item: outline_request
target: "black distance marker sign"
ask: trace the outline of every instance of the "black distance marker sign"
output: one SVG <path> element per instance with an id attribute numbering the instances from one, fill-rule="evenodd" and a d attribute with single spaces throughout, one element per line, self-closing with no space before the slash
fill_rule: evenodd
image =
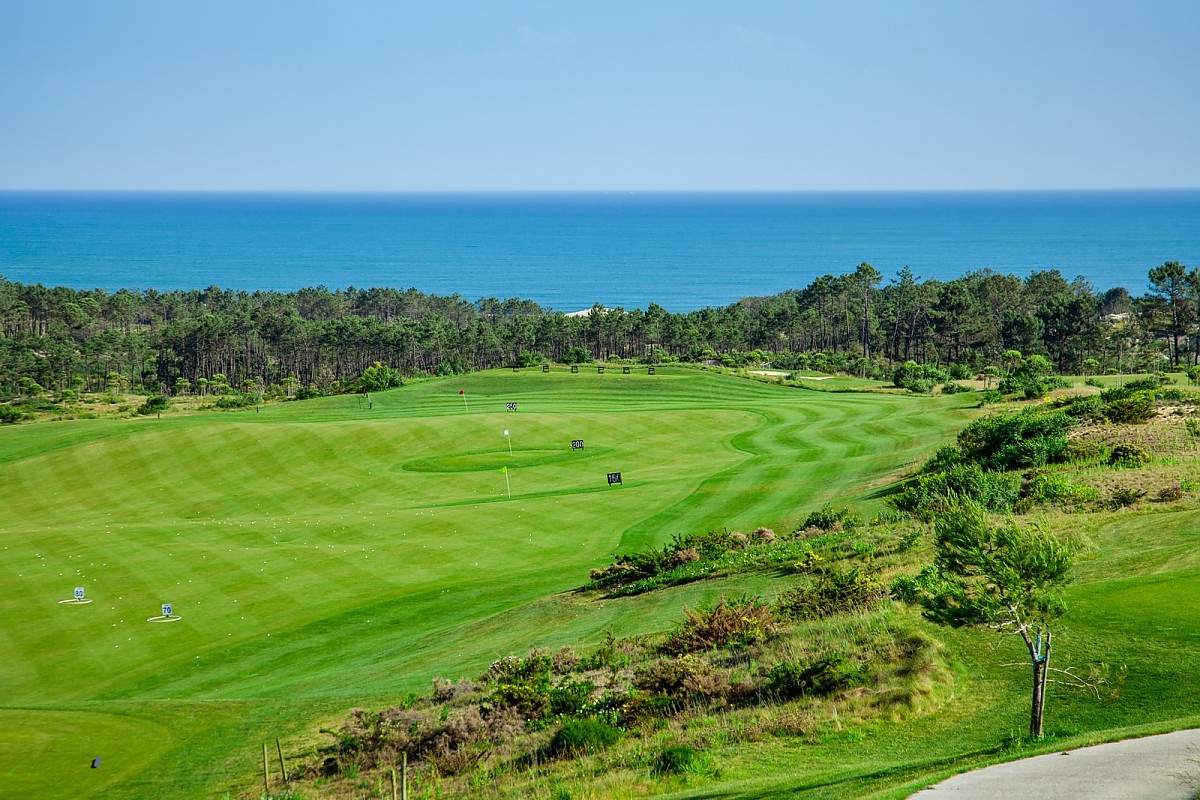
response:
<path id="1" fill-rule="evenodd" d="M 572 440 L 571 445 L 572 450 L 584 450 L 584 440 L 580 439 Z"/>
<path id="2" fill-rule="evenodd" d="M 620 484 L 623 485 L 622 480 L 622 476 L 620 472 L 607 473 L 607 479 L 608 485 Z"/>
<path id="3" fill-rule="evenodd" d="M 507 402 L 506 405 L 506 411 L 517 411 L 517 404 L 514 402 Z"/>

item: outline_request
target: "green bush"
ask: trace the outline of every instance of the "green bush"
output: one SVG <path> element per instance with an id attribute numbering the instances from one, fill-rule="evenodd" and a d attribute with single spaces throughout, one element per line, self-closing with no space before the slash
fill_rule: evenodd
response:
<path id="1" fill-rule="evenodd" d="M 1111 451 L 1109 459 L 1110 465 L 1118 467 L 1137 467 L 1149 462 L 1151 457 L 1147 451 L 1139 446 L 1127 443 L 1122 443 L 1114 446 Z"/>
<path id="2" fill-rule="evenodd" d="M 1089 502 L 1097 502 L 1101 499 L 1099 491 L 1090 485 L 1073 483 L 1061 474 L 1040 472 L 1031 476 L 1021 491 L 1022 498 L 1033 504 L 1071 504 L 1076 505 Z"/>
<path id="3" fill-rule="evenodd" d="M 953 382 L 948 382 L 943 385 L 941 389 L 942 394 L 950 395 L 960 393 L 968 393 L 974 391 L 972 388 Z"/>
<path id="4" fill-rule="evenodd" d="M 679 658 L 669 658 L 661 659 L 639 666 L 632 681 L 635 687 L 657 695 L 680 696 L 687 694 L 688 685 L 695 683 L 696 679 L 709 674 L 713 671 L 708 663 L 696 657 L 686 655 Z"/>
<path id="5" fill-rule="evenodd" d="M 997 389 L 990 389 L 983 392 L 980 396 L 980 405 L 996 404 L 1004 401 L 1004 394 Z"/>
<path id="6" fill-rule="evenodd" d="M 395 369 L 383 364 L 379 361 L 375 361 L 372 365 L 365 368 L 362 374 L 356 383 L 356 390 L 360 392 L 382 391 L 387 389 L 401 386 L 403 382 L 400 375 Z"/>
<path id="7" fill-rule="evenodd" d="M 675 745 L 664 749 L 655 756 L 652 772 L 657 775 L 678 775 L 697 772 L 703 766 L 703 758 L 701 753 L 689 745 Z"/>
<path id="8" fill-rule="evenodd" d="M 762 690 L 764 694 L 786 700 L 804 696 L 818 696 L 864 684 L 867 677 L 857 663 L 840 655 L 833 655 L 803 666 L 787 662 L 779 662 L 767 672 L 767 681 Z"/>
<path id="9" fill-rule="evenodd" d="M 1151 392 L 1137 392 L 1128 396 L 1106 403 L 1106 416 L 1110 421 L 1120 424 L 1141 424 L 1147 422 L 1154 412 L 1155 402 Z"/>
<path id="10" fill-rule="evenodd" d="M 0 424 L 14 424 L 27 418 L 28 415 L 23 411 L 10 405 L 0 405 Z"/>
<path id="11" fill-rule="evenodd" d="M 922 365 L 910 360 L 901 365 L 893 374 L 892 378 L 894 386 L 916 393 L 929 393 L 935 384 L 947 380 L 948 376 L 945 372 L 932 365 Z"/>
<path id="12" fill-rule="evenodd" d="M 814 528 L 827 531 L 839 528 L 849 530 L 859 527 L 863 524 L 862 517 L 847 507 L 835 507 L 830 504 L 826 504 L 821 509 L 811 512 L 800 526 L 801 529 Z"/>
<path id="13" fill-rule="evenodd" d="M 549 691 L 548 696 L 550 713 L 555 715 L 570 716 L 584 714 L 590 704 L 597 688 L 593 682 L 580 679 L 575 680 L 565 680 L 557 686 Z"/>
<path id="14" fill-rule="evenodd" d="M 952 380 L 956 381 L 961 380 L 968 380 L 973 376 L 973 371 L 970 366 L 966 364 L 957 363 L 950 365 L 948 372 L 948 377 Z"/>
<path id="15" fill-rule="evenodd" d="M 616 743 L 621 737 L 620 730 L 600 720 L 588 718 L 568 721 L 556 732 L 549 744 L 549 751 L 556 756 L 571 756 L 598 752 Z"/>
<path id="16" fill-rule="evenodd" d="M 162 395 L 152 395 L 138 407 L 137 412 L 140 415 L 148 415 L 160 413 L 168 408 L 169 404 L 168 398 Z"/>
<path id="17" fill-rule="evenodd" d="M 1072 398 L 1068 401 L 1064 408 L 1064 412 L 1077 419 L 1093 422 L 1100 422 L 1108 419 L 1108 406 L 1097 394 Z"/>
<path id="18" fill-rule="evenodd" d="M 230 394 L 218 397 L 215 403 L 216 407 L 222 409 L 238 409 L 256 405 L 258 399 L 257 395 L 251 394 Z"/>
<path id="19" fill-rule="evenodd" d="M 1042 466 L 1060 460 L 1067 446 L 1066 431 L 1076 423 L 1072 417 L 1061 411 L 1047 412 L 1036 409 L 1026 409 L 1012 414 L 998 414 L 981 418 L 970 423 L 957 437 L 957 444 L 964 460 L 977 462 L 984 470 L 1006 470 Z"/>
<path id="20" fill-rule="evenodd" d="M 699 611 L 684 609 L 685 619 L 663 645 L 664 652 L 679 654 L 722 648 L 741 649 L 764 638 L 775 629 L 775 610 L 756 596 L 744 596 L 731 599 L 721 598 L 716 605 Z"/>
<path id="21" fill-rule="evenodd" d="M 922 519 L 927 519 L 944 508 L 949 498 L 956 495 L 973 497 L 992 512 L 1010 512 L 1019 495 L 1020 481 L 1011 474 L 986 471 L 976 463 L 964 463 L 950 466 L 942 472 L 918 477 L 907 485 L 904 490 L 887 498 L 888 505 Z"/>
<path id="22" fill-rule="evenodd" d="M 1126 487 L 1119 487 L 1113 491 L 1109 503 L 1110 507 L 1115 510 L 1135 505 L 1148 494 L 1145 490 L 1138 490 Z"/>
<path id="23" fill-rule="evenodd" d="M 794 619 L 821 619 L 836 615 L 869 610 L 887 598 L 888 590 L 875 575 L 857 568 L 841 572 L 820 574 L 814 586 L 796 588 L 784 594 L 778 602 L 779 611 L 783 616 Z"/>
<path id="24" fill-rule="evenodd" d="M 1077 439 L 1069 442 L 1064 454 L 1064 460 L 1073 463 L 1094 463 L 1106 461 L 1109 455 L 1107 447 L 1103 443 L 1090 440 Z"/>

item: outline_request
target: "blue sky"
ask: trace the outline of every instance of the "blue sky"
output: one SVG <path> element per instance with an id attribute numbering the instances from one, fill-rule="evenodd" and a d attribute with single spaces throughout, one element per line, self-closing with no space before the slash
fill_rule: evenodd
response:
<path id="1" fill-rule="evenodd" d="M 506 2 L 391 2 L 35 0 L 0 0 L 0 188 L 288 190 L 798 190 L 1200 187 L 1200 2 L 1115 2 L 866 2 L 860 1 Z"/>

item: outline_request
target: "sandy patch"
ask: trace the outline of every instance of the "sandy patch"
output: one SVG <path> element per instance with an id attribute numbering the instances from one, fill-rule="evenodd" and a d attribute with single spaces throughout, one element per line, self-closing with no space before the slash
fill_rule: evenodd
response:
<path id="1" fill-rule="evenodd" d="M 799 380 L 812 380 L 817 381 L 830 379 L 835 376 L 809 376 L 795 375 L 791 372 L 774 370 L 751 370 L 749 374 L 761 375 L 771 377 L 786 377 L 790 375 Z"/>

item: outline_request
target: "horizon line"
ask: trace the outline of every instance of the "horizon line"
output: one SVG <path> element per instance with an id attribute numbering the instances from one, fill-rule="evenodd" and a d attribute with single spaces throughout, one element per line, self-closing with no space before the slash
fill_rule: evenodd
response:
<path id="1" fill-rule="evenodd" d="M 599 195 L 604 194 L 627 195 L 676 194 L 704 195 L 733 194 L 785 195 L 806 194 L 921 194 L 982 193 L 1027 193 L 1184 192 L 1200 191 L 1198 186 L 1135 186 L 1000 188 L 886 188 L 864 189 L 686 189 L 670 188 L 636 189 L 589 188 L 577 189 L 360 189 L 192 188 L 40 188 L 0 187 L 0 194 L 199 194 L 347 195 Z"/>

